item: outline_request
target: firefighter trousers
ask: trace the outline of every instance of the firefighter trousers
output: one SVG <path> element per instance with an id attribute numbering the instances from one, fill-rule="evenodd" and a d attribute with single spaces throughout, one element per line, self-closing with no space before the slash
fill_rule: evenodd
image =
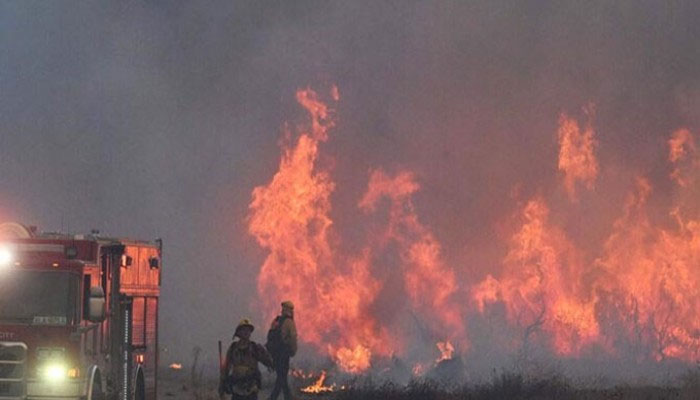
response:
<path id="1" fill-rule="evenodd" d="M 271 394 L 270 400 L 276 400 L 280 393 L 282 391 L 285 400 L 292 400 L 291 391 L 288 382 L 288 377 L 290 358 L 288 357 L 281 357 L 274 360 L 274 366 L 276 374 L 276 378 L 275 385 Z"/>

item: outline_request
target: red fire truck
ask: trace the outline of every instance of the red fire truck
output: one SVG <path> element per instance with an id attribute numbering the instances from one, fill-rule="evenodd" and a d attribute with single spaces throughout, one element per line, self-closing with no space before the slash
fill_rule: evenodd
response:
<path id="1" fill-rule="evenodd" d="M 61 233 L 40 233 L 34 228 L 15 223 L 0 224 L 0 400 L 21 399 L 156 400 L 158 356 L 158 311 L 161 275 L 162 241 L 147 242 L 100 236 L 98 232 L 84 235 L 72 235 Z"/>

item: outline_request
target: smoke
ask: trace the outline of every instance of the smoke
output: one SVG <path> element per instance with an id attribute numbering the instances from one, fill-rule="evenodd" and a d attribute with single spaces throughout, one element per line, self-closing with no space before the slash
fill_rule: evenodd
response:
<path id="1" fill-rule="evenodd" d="M 308 119 L 293 95 L 301 87 L 325 88 L 337 83 L 342 97 L 335 107 L 337 123 L 329 140 L 321 144 L 318 163 L 335 179 L 328 215 L 346 254 L 362 255 L 368 232 L 383 228 L 391 211 L 382 200 L 374 213 L 357 208 L 373 175 L 380 172 L 390 181 L 408 170 L 418 188 L 408 200 L 418 223 L 419 243 L 439 244 L 439 265 L 455 277 L 458 295 L 491 276 L 501 282 L 505 259 L 513 261 L 513 236 L 538 219 L 523 212 L 540 200 L 548 211 L 542 225 L 566 237 L 551 246 L 576 247 L 562 252 L 585 267 L 616 264 L 601 254 L 624 212 L 624 203 L 636 190 L 637 177 L 644 178 L 652 188 L 645 202 L 647 216 L 653 229 L 673 232 L 678 223 L 667 212 L 682 204 L 684 226 L 697 218 L 697 185 L 681 190 L 671 176 L 678 167 L 687 180 L 693 175 L 687 163 L 669 163 L 668 141 L 678 129 L 687 129 L 698 141 L 700 88 L 699 7 L 695 2 L 587 2 L 414 2 L 320 3 L 303 1 L 276 5 L 167 3 L 95 5 L 76 3 L 47 4 L 40 2 L 5 3 L 0 8 L 0 215 L 52 230 L 85 231 L 95 227 L 109 234 L 165 239 L 162 340 L 174 362 L 184 360 L 196 344 L 213 356 L 215 340 L 228 338 L 237 319 L 251 315 L 257 329 L 254 336 L 261 341 L 274 298 L 259 298 L 255 283 L 267 254 L 247 232 L 252 189 L 268 183 L 279 167 L 279 143 L 285 122 L 294 128 Z M 572 203 L 558 167 L 560 114 L 576 120 L 583 131 L 588 120 L 584 108 L 596 104 L 590 123 L 595 134 L 598 175 L 590 189 L 586 180 L 575 182 L 577 203 Z M 472 348 L 485 348 L 498 335 L 479 337 L 479 329 L 498 329 L 479 318 L 464 323 Z M 380 316 L 394 293 L 405 293 L 403 285 L 381 291 L 371 315 Z M 487 361 L 509 351 L 493 347 L 476 358 Z M 395 237 L 388 251 L 405 245 L 403 237 Z M 507 306 L 500 324 L 510 325 Z M 573 290 L 575 301 L 591 301 Z M 683 289 L 697 294 L 697 285 Z"/>

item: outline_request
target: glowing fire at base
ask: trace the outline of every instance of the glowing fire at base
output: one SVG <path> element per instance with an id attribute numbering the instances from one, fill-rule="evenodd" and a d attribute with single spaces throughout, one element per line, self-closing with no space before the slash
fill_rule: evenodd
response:
<path id="1" fill-rule="evenodd" d="M 371 352 L 366 348 L 358 344 L 354 349 L 344 348 L 339 349 L 336 353 L 336 361 L 341 368 L 346 371 L 352 373 L 359 373 L 368 369 L 370 365 Z"/>
<path id="2" fill-rule="evenodd" d="M 178 363 L 173 363 L 169 365 L 169 368 L 175 370 L 181 370 L 182 368 L 182 364 Z"/>
<path id="3" fill-rule="evenodd" d="M 442 361 L 451 360 L 453 357 L 454 350 L 454 346 L 448 341 L 444 342 L 438 342 L 436 345 L 441 353 L 440 357 L 436 360 L 436 364 L 442 362 Z"/>
<path id="4" fill-rule="evenodd" d="M 327 375 L 324 369 L 319 377 L 315 383 L 307 387 L 301 389 L 301 392 L 308 393 L 312 393 L 316 394 L 332 392 L 337 390 L 341 390 L 345 389 L 345 386 L 338 386 L 334 383 L 328 387 L 324 385 Z"/>
<path id="5" fill-rule="evenodd" d="M 421 376 L 425 374 L 429 368 L 435 367 L 439 364 L 444 361 L 453 360 L 455 348 L 450 341 L 436 343 L 436 346 L 440 352 L 440 355 L 432 364 L 428 363 L 417 363 L 413 365 L 412 372 L 414 376 Z"/>

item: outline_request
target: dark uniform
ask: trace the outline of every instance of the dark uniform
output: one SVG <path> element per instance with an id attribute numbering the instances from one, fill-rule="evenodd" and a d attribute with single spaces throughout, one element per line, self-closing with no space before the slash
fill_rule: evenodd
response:
<path id="1" fill-rule="evenodd" d="M 254 328 L 246 318 L 238 325 L 234 339 L 227 352 L 221 374 L 219 394 L 228 393 L 232 395 L 232 400 L 257 400 L 257 395 L 261 387 L 261 373 L 258 367 L 258 363 L 262 363 L 269 368 L 273 366 L 273 362 L 267 350 L 261 345 L 249 340 L 250 334 Z"/>
<path id="2" fill-rule="evenodd" d="M 271 395 L 271 400 L 276 400 L 281 391 L 285 400 L 289 400 L 292 398 L 287 378 L 290 366 L 290 358 L 296 354 L 297 348 L 297 333 L 294 321 L 294 307 L 293 303 L 289 301 L 282 302 L 282 313 L 272 323 L 268 337 L 267 347 L 273 358 L 276 375 L 275 385 Z"/>

